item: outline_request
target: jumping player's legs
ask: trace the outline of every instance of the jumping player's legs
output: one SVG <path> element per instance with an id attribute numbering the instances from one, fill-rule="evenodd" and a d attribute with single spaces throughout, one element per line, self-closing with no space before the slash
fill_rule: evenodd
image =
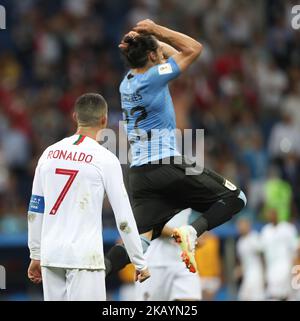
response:
<path id="1" fill-rule="evenodd" d="M 187 175 L 182 182 L 182 186 L 184 187 L 180 193 L 182 200 L 182 205 L 189 207 L 203 214 L 202 216 L 191 224 L 197 232 L 197 236 L 203 234 L 206 230 L 210 230 L 228 221 L 236 214 L 241 211 L 246 204 L 246 196 L 242 191 L 229 181 L 213 171 L 204 168 L 202 172 L 198 175 Z M 179 166 L 183 170 L 184 166 Z"/>
<path id="2" fill-rule="evenodd" d="M 185 226 L 175 229 L 173 234 L 174 238 L 179 244 L 182 250 L 182 259 L 191 272 L 196 272 L 196 263 L 194 257 L 194 250 L 196 239 L 207 230 L 210 230 L 228 221 L 246 205 L 246 196 L 237 187 L 226 179 L 214 172 L 205 168 L 201 169 L 195 167 L 193 171 L 194 175 L 187 175 L 183 178 L 179 187 L 175 190 L 171 190 L 180 201 L 181 206 L 185 207 L 189 207 L 203 214 L 189 226 Z M 192 166 L 187 164 L 184 158 L 183 163 L 179 165 L 173 165 L 180 171 L 185 172 L 188 166 Z"/>
<path id="3" fill-rule="evenodd" d="M 44 299 L 46 301 L 67 301 L 66 275 L 65 277 L 66 270 L 62 268 L 44 267 L 41 268 L 42 275 L 42 279 Z"/>
<path id="4" fill-rule="evenodd" d="M 199 236 L 207 230 L 210 230 L 228 221 L 246 205 L 246 196 L 236 186 L 221 176 L 210 170 L 206 169 L 200 171 L 195 175 L 186 175 L 186 169 L 192 165 L 186 161 L 183 157 L 180 165 L 173 163 L 166 165 L 151 164 L 131 169 L 129 189 L 131 193 L 131 201 L 138 228 L 141 234 L 153 231 L 152 239 L 159 237 L 164 225 L 177 213 L 181 210 L 187 208 L 191 208 L 202 213 L 202 216 L 193 222 L 191 226 L 185 227 L 176 231 L 175 238 L 180 244 L 185 255 L 184 259 L 187 267 L 193 259 L 193 244 L 198 236 Z M 108 268 L 106 272 L 116 271 L 129 263 L 129 259 L 124 248 L 122 250 L 120 245 L 118 249 L 112 249 L 107 256 L 109 260 L 106 260 Z M 123 262 L 111 270 L 111 262 Z M 195 272 L 195 262 L 192 262 L 194 266 L 190 270 Z M 145 245 L 145 240 L 142 238 L 142 244 Z M 184 242 L 188 240 L 189 245 Z"/>

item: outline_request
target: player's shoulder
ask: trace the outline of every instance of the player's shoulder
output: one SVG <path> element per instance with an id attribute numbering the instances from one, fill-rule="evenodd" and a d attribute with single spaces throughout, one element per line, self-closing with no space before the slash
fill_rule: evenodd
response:
<path id="1" fill-rule="evenodd" d="M 144 78 L 142 79 L 146 80 L 151 77 L 153 76 L 157 76 L 158 77 L 164 75 L 170 74 L 174 72 L 177 68 L 175 60 L 171 57 L 169 59 L 164 62 L 160 64 L 155 65 L 150 68 L 143 74 L 144 76 Z"/>
<path id="2" fill-rule="evenodd" d="M 291 233 L 295 232 L 297 230 L 294 224 L 291 223 L 286 221 L 284 221 L 280 223 L 280 227 L 282 231 L 288 234 Z"/>
<path id="3" fill-rule="evenodd" d="M 261 230 L 261 236 L 264 236 L 271 232 L 272 232 L 273 228 L 273 225 L 271 223 L 267 223 L 269 224 L 264 225 Z"/>
<path id="4" fill-rule="evenodd" d="M 173 58 L 171 56 L 167 61 L 161 64 L 157 65 L 157 71 L 159 75 L 164 75 L 173 73 L 176 69 L 180 68 L 177 65 L 177 64 Z"/>
<path id="5" fill-rule="evenodd" d="M 50 150 L 53 150 L 57 148 L 66 142 L 66 141 L 69 137 L 65 138 L 64 138 L 59 141 L 56 142 L 50 145 L 44 149 L 39 159 L 38 163 L 39 165 L 46 159 L 48 154 Z"/>
<path id="6" fill-rule="evenodd" d="M 98 144 L 96 152 L 97 160 L 100 164 L 112 164 L 110 165 L 116 164 L 120 164 L 119 160 L 115 154 L 108 149 L 99 144 Z"/>

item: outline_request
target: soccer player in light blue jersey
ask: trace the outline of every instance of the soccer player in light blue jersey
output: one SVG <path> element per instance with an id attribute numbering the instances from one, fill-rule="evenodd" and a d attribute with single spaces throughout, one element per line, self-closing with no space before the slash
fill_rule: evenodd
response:
<path id="1" fill-rule="evenodd" d="M 179 211 L 186 208 L 191 208 L 203 214 L 191 224 L 174 229 L 173 236 L 182 249 L 182 258 L 190 272 L 196 272 L 196 265 L 194 257 L 194 248 L 197 237 L 206 231 L 214 228 L 229 220 L 246 205 L 246 197 L 242 191 L 226 179 L 212 171 L 205 168 L 196 175 L 186 175 L 186 168 L 190 166 L 185 157 L 180 155 L 176 148 L 175 130 L 176 126 L 174 107 L 168 86 L 169 82 L 177 77 L 183 72 L 198 58 L 202 51 L 202 44 L 188 36 L 159 25 L 148 19 L 139 22 L 123 39 L 119 47 L 130 70 L 125 76 L 120 86 L 121 103 L 128 137 L 131 147 L 132 162 L 129 172 L 128 188 L 131 196 L 132 207 L 145 251 L 151 240 L 159 236 L 165 224 Z M 112 249 L 107 256 L 108 272 L 116 270 L 126 263 L 124 252 L 120 246 Z"/>

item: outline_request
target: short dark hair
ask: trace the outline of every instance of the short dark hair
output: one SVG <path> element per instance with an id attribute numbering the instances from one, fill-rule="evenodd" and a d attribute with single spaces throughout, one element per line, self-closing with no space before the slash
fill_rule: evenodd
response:
<path id="1" fill-rule="evenodd" d="M 102 116 L 106 115 L 107 111 L 107 104 L 104 98 L 100 94 L 92 93 L 87 93 L 82 95 L 76 100 L 74 110 L 77 117 L 77 121 L 79 126 L 89 127 L 93 127 L 99 125 L 99 121 Z"/>
<path id="2" fill-rule="evenodd" d="M 156 39 L 153 35 L 140 35 L 136 37 L 126 36 L 123 41 L 123 42 L 127 44 L 126 48 L 122 49 L 121 51 L 125 58 L 126 62 L 130 68 L 140 68 L 144 67 L 147 63 L 148 59 L 148 53 L 152 51 L 156 51 L 158 48 L 158 43 Z"/>

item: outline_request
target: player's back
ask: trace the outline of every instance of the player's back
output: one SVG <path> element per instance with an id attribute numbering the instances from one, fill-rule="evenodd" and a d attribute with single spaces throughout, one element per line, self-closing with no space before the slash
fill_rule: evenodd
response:
<path id="1" fill-rule="evenodd" d="M 100 145 L 94 140 L 88 137 L 79 135 L 72 135 L 47 148 L 40 159 L 36 171 L 36 177 L 37 181 L 34 185 L 37 189 L 36 194 L 43 195 L 43 199 L 38 196 L 31 201 L 30 208 L 34 209 L 34 206 L 42 206 L 44 200 L 44 213 L 41 242 L 41 264 L 47 266 L 75 268 L 100 269 L 104 268 L 102 236 L 102 222 L 101 217 L 104 194 L 104 176 L 105 166 L 110 163 L 114 155 Z"/>
<path id="2" fill-rule="evenodd" d="M 261 239 L 262 247 L 264 251 L 266 258 L 267 262 L 270 267 L 274 267 L 276 264 L 280 265 L 283 263 L 289 264 L 292 260 L 295 254 L 297 247 L 297 231 L 294 225 L 288 222 L 281 222 L 276 225 L 270 223 L 264 226 L 261 233 Z"/>
<path id="3" fill-rule="evenodd" d="M 175 114 L 172 100 L 168 86 L 168 82 L 177 77 L 180 73 L 179 67 L 173 58 L 169 58 L 167 63 L 154 66 L 142 74 L 132 74 L 130 71 L 124 78 L 120 86 L 121 102 L 125 120 L 127 124 L 127 131 L 128 137 L 132 150 L 132 166 L 139 166 L 146 163 L 167 157 L 179 155 L 176 149 L 176 144 L 175 131 L 176 125 Z"/>

